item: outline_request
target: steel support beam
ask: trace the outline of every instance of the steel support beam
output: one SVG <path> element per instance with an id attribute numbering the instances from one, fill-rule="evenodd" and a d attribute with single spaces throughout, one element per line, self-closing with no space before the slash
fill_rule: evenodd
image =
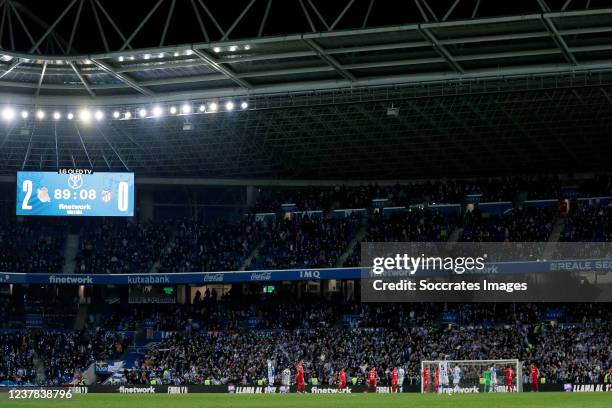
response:
<path id="1" fill-rule="evenodd" d="M 144 95 L 151 97 L 155 95 L 153 92 L 141 86 L 135 81 L 123 74 L 117 72 L 108 64 L 102 61 L 94 59 L 91 59 L 92 63 L 107 73 L 123 82 Z"/>

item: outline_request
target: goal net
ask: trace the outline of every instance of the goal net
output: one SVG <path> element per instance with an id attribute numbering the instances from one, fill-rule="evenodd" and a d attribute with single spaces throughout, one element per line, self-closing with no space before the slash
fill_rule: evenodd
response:
<path id="1" fill-rule="evenodd" d="M 426 393 L 472 393 L 495 392 L 513 392 L 522 391 L 522 365 L 516 358 L 506 360 L 434 360 L 421 362 L 421 392 Z"/>

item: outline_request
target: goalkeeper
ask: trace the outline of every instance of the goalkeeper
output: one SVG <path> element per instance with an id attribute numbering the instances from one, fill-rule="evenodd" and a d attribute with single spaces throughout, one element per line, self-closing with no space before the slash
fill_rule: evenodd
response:
<path id="1" fill-rule="evenodd" d="M 491 382 L 492 380 L 491 375 L 492 377 L 491 369 L 487 369 L 484 373 L 484 393 L 491 392 Z"/>

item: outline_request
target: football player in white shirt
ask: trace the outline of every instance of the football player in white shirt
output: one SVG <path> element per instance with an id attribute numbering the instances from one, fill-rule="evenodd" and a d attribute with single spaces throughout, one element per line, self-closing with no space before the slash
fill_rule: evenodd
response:
<path id="1" fill-rule="evenodd" d="M 459 366 L 457 365 L 456 364 L 453 370 L 453 378 L 454 392 L 459 394 L 460 390 L 461 370 Z"/>
<path id="2" fill-rule="evenodd" d="M 285 393 L 288 393 L 290 388 L 291 377 L 291 373 L 289 368 L 287 366 L 282 372 L 282 384 Z"/>
<path id="3" fill-rule="evenodd" d="M 402 392 L 403 392 L 403 384 L 405 377 L 405 369 L 402 367 L 404 366 L 400 366 L 398 370 L 398 383 L 399 391 Z"/>
<path id="4" fill-rule="evenodd" d="M 494 392 L 496 391 L 497 381 L 497 372 L 495 367 L 493 366 L 492 365 L 490 369 L 491 373 L 491 391 Z"/>
<path id="5" fill-rule="evenodd" d="M 440 395 L 443 391 L 444 390 L 442 389 L 447 390 L 449 386 L 449 372 L 450 370 L 448 366 L 448 361 L 447 363 L 446 358 L 445 356 L 445 360 L 439 362 L 439 388 L 438 392 Z"/>

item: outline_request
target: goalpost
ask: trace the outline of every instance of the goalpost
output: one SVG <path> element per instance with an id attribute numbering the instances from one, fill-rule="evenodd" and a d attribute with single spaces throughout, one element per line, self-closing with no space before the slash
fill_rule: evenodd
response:
<path id="1" fill-rule="evenodd" d="M 502 359 L 500 360 L 434 360 L 421 362 L 421 393 L 450 393 L 491 392 L 522 392 L 522 363 L 517 359 Z M 512 368 L 512 376 L 510 384 L 507 383 L 507 368 Z M 442 371 L 446 366 L 446 376 Z"/>

